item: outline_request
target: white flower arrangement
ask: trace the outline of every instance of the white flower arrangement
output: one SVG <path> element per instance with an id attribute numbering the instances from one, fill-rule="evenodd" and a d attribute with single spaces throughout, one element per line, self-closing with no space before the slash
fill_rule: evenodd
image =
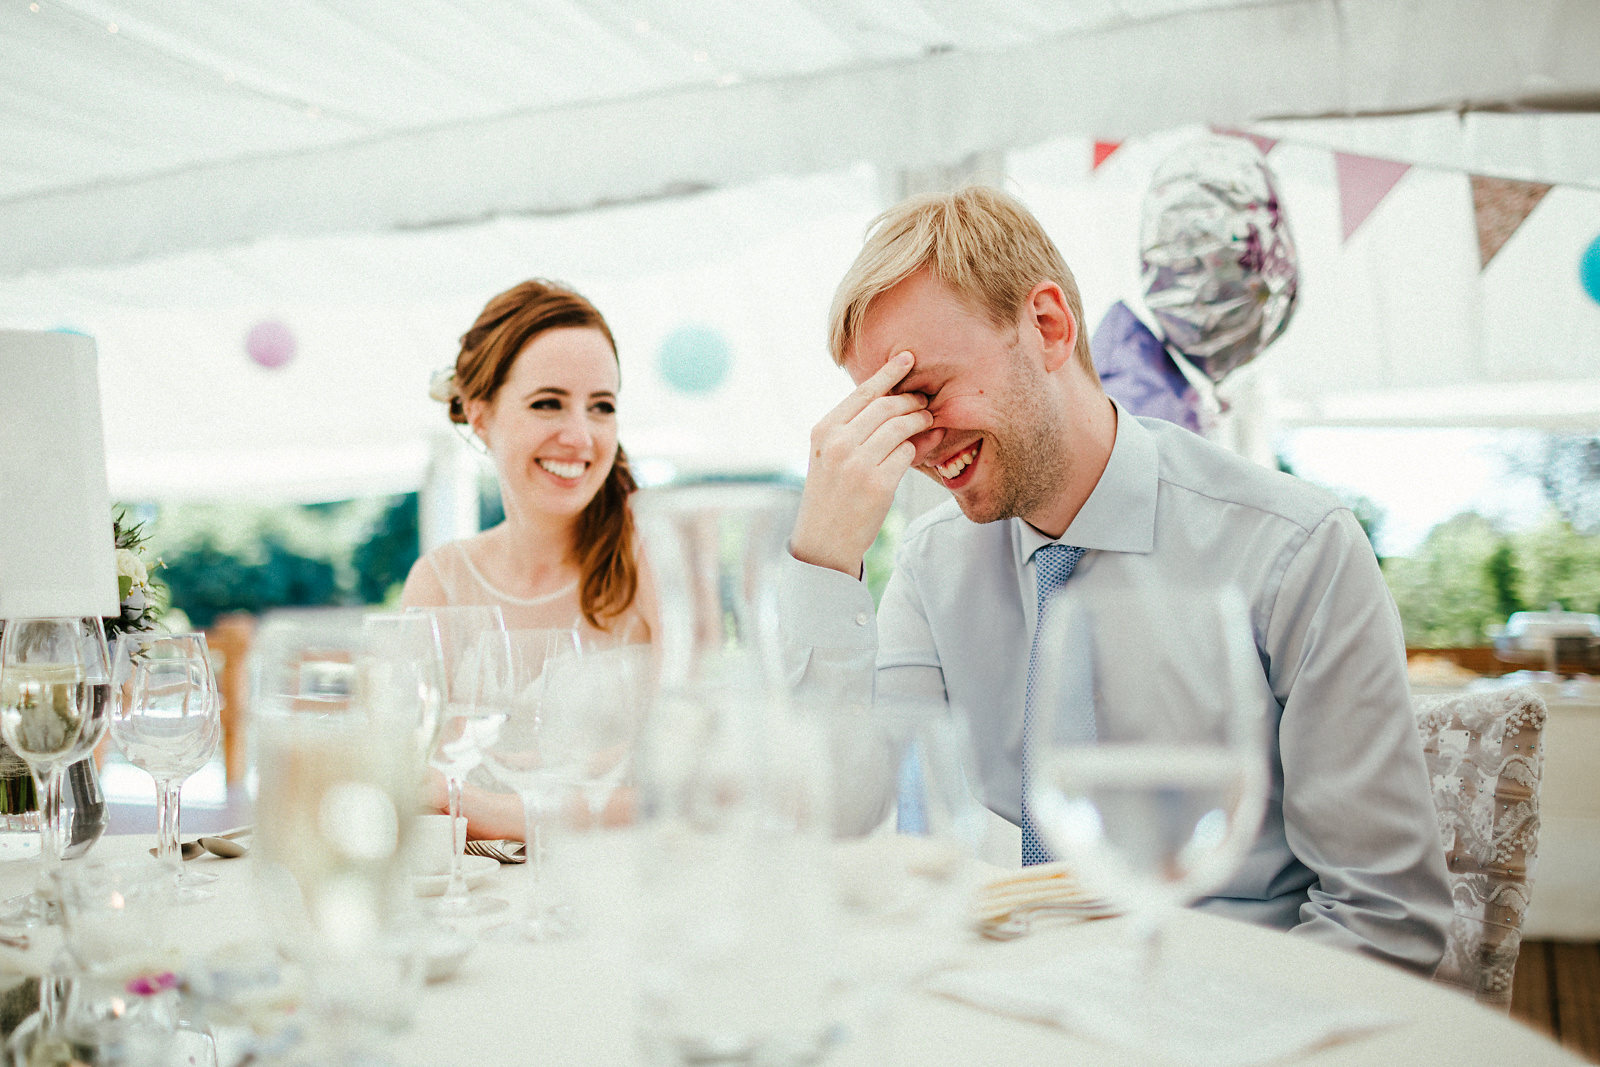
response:
<path id="1" fill-rule="evenodd" d="M 126 512 L 119 511 L 113 518 L 113 529 L 120 609 L 119 617 L 104 619 L 107 641 L 114 641 L 118 634 L 126 632 L 143 632 L 156 628 L 162 607 L 158 598 L 158 590 L 151 577 L 152 567 L 145 562 L 143 552 L 147 540 L 142 523 L 126 525 Z M 158 559 L 153 566 L 158 568 L 162 565 Z"/>

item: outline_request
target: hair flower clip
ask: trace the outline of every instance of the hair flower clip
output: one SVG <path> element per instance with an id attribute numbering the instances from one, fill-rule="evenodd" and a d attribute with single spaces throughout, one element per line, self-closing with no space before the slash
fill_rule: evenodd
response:
<path id="1" fill-rule="evenodd" d="M 454 367 L 447 367 L 434 372 L 431 378 L 428 393 L 429 397 L 435 401 L 447 404 L 456 399 L 458 395 L 456 385 Z"/>

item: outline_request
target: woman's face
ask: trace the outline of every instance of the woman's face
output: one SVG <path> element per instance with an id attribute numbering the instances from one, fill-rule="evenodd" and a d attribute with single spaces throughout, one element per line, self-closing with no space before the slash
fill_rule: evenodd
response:
<path id="1" fill-rule="evenodd" d="M 613 467 L 618 445 L 616 407 L 619 373 L 616 358 L 603 333 L 591 327 L 569 327 L 546 331 L 529 342 L 517 356 L 506 379 L 492 402 L 470 402 L 468 418 L 494 459 L 507 511 L 577 516 L 593 498 Z"/>

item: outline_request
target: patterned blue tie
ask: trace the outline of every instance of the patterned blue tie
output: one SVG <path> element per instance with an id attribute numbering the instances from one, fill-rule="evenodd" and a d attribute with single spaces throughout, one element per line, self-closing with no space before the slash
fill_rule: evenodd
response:
<path id="1" fill-rule="evenodd" d="M 1029 809 L 1029 793 L 1031 772 L 1034 689 L 1041 653 L 1040 642 L 1046 610 L 1052 596 L 1067 580 L 1085 552 L 1085 548 L 1051 543 L 1039 549 L 1034 556 L 1038 593 L 1035 632 L 1029 656 L 1022 734 L 1021 787 L 1021 827 L 1022 835 L 1021 858 L 1023 866 L 1047 862 L 1052 858 L 1047 848 L 1040 839 Z M 1090 721 L 1086 727 L 1092 740 L 1094 732 L 1094 723 Z"/>

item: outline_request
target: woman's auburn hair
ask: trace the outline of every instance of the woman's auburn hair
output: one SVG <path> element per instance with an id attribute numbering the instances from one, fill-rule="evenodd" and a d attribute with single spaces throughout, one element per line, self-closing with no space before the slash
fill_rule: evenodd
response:
<path id="1" fill-rule="evenodd" d="M 461 340 L 455 371 L 455 392 L 449 404 L 449 417 L 454 423 L 467 424 L 466 403 L 469 399 L 492 403 L 521 351 L 540 334 L 559 328 L 593 328 L 602 333 L 616 356 L 616 341 L 602 314 L 586 298 L 560 283 L 533 278 L 493 297 Z M 635 555 L 636 536 L 629 498 L 637 487 L 625 452 L 619 444 L 610 473 L 578 518 L 575 542 L 580 576 L 580 609 L 588 624 L 603 631 L 633 604 L 638 591 L 638 567 Z"/>

